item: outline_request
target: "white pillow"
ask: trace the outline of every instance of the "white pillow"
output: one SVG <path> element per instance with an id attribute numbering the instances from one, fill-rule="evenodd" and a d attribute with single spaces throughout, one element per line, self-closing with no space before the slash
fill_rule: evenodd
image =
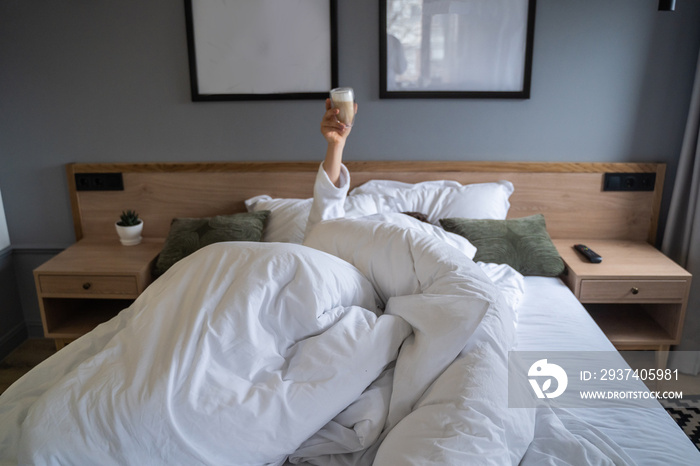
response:
<path id="1" fill-rule="evenodd" d="M 359 194 L 346 197 L 345 206 L 345 218 L 352 218 L 359 217 L 381 213 L 397 212 L 394 201 L 391 196 L 387 196 L 382 194 Z"/>
<path id="2" fill-rule="evenodd" d="M 437 225 L 441 218 L 505 219 L 510 206 L 509 198 L 513 191 L 513 185 L 508 181 L 462 185 L 458 182 L 449 180 L 431 181 L 413 184 L 386 180 L 372 180 L 351 191 L 345 202 L 345 218 L 361 217 L 368 215 L 398 212 L 420 212 L 426 214 L 429 222 Z M 263 242 L 279 242 L 302 243 L 311 206 L 313 199 L 273 198 L 268 195 L 261 195 L 245 200 L 247 211 L 271 210 L 263 235 Z"/>
<path id="3" fill-rule="evenodd" d="M 463 185 L 455 181 L 446 180 L 425 182 L 412 184 L 386 180 L 372 180 L 354 189 L 349 197 L 357 195 L 375 196 L 375 201 L 391 211 L 398 212 L 411 211 L 425 213 L 431 223 L 437 224 L 439 219 L 452 217 L 482 219 L 493 219 L 502 220 L 506 218 L 510 206 L 509 198 L 514 189 L 512 183 L 504 180 L 490 183 L 479 183 Z M 377 210 L 381 213 L 388 212 L 384 210 Z M 384 199 L 390 198 L 389 203 Z"/>
<path id="4" fill-rule="evenodd" d="M 264 210 L 268 210 L 271 212 L 264 230 L 262 242 L 281 242 L 301 244 L 304 238 L 304 234 L 312 202 L 312 198 L 306 199 L 280 198 L 274 199 L 267 195 L 261 195 L 249 199 L 245 201 L 246 208 L 250 212 Z"/>

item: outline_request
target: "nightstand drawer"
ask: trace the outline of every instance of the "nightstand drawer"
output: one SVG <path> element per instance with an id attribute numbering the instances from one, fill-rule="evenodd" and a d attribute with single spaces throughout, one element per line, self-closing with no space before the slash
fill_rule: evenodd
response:
<path id="1" fill-rule="evenodd" d="M 41 274 L 38 278 L 42 294 L 49 294 L 80 296 L 111 295 L 138 296 L 138 289 L 136 278 L 132 276 L 117 276 L 71 275 L 45 275 Z"/>
<path id="2" fill-rule="evenodd" d="M 658 302 L 681 301 L 685 298 L 687 285 L 687 281 L 683 280 L 581 280 L 580 302 Z"/>

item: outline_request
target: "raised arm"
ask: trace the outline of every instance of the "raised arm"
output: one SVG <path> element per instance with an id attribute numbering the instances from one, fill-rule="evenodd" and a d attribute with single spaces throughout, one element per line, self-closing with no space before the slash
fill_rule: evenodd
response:
<path id="1" fill-rule="evenodd" d="M 308 234 L 317 223 L 323 220 L 344 217 L 344 204 L 350 184 L 349 174 L 342 164 L 342 156 L 345 144 L 351 128 L 339 122 L 337 118 L 338 110 L 331 108 L 330 99 L 326 99 L 326 111 L 321 122 L 321 131 L 328 144 L 325 158 L 319 167 L 314 186 L 314 196 L 307 223 L 305 234 Z M 358 107 L 355 103 L 355 112 Z"/>
<path id="2" fill-rule="evenodd" d="M 326 111 L 321 122 L 321 132 L 328 143 L 325 158 L 323 164 L 323 168 L 331 181 L 335 186 L 339 186 L 340 170 L 343 152 L 347 138 L 350 133 L 352 128 L 341 123 L 337 120 L 338 109 L 331 108 L 330 98 L 325 101 Z M 355 112 L 357 112 L 357 104 L 355 104 Z"/>

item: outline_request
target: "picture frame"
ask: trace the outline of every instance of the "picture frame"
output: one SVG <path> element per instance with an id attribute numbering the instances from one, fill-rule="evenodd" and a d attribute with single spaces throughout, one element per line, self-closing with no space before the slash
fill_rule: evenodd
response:
<path id="1" fill-rule="evenodd" d="M 380 0 L 380 98 L 493 98 L 528 99 L 530 95 L 536 0 Z"/>
<path id="2" fill-rule="evenodd" d="M 281 100 L 326 98 L 330 89 L 338 86 L 337 33 L 337 0 L 299 0 L 292 2 L 285 0 L 185 0 L 185 9 L 191 94 L 192 101 Z"/>

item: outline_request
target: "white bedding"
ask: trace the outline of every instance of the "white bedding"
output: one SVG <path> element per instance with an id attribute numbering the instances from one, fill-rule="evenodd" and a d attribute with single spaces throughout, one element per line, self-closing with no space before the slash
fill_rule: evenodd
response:
<path id="1" fill-rule="evenodd" d="M 539 277 L 524 277 L 525 291 L 522 303 L 518 310 L 517 351 L 615 351 L 614 347 L 564 283 L 559 278 Z M 628 462 L 640 465 L 691 465 L 700 464 L 700 453 L 659 403 L 655 408 L 623 408 L 619 409 L 577 408 L 561 410 L 561 416 L 584 424 L 592 431 L 614 442 L 628 457 Z"/>
<path id="2" fill-rule="evenodd" d="M 501 267 L 479 266 L 451 246 L 420 231 L 367 220 L 338 220 L 319 224 L 307 240 L 308 246 L 252 243 L 221 243 L 209 246 L 179 262 L 153 284 L 129 308 L 41 364 L 0 396 L 0 458 L 7 464 L 227 464 L 246 465 L 294 463 L 329 464 L 583 464 L 650 464 L 644 459 L 666 457 L 695 461 L 699 457 L 668 416 L 653 410 L 634 410 L 633 414 L 507 408 L 507 352 L 512 349 L 583 349 L 592 344 L 611 347 L 590 319 L 559 280 L 523 278 Z M 630 418 L 657 424 L 641 429 L 645 443 L 638 443 L 629 432 Z M 669 428 L 659 435 L 665 443 L 651 440 L 655 425 Z M 658 447 L 657 457 L 640 451 Z M 558 309 L 566 318 L 551 318 Z"/>
<path id="3" fill-rule="evenodd" d="M 304 246 L 276 244 L 228 243 L 214 244 L 182 260 L 147 289 L 132 306 L 35 368 L 0 397 L 0 456 L 12 463 L 15 457 L 23 464 L 254 464 L 280 464 L 305 441 L 356 400 L 384 370 L 393 367 L 392 394 L 386 420 L 377 420 L 378 427 L 399 422 L 438 374 L 453 361 L 487 312 L 513 312 L 496 303 L 502 296 L 470 259 L 454 260 L 456 249 L 419 232 L 384 224 L 384 241 L 341 227 L 332 237 L 345 236 L 341 246 L 366 251 L 355 266 L 330 255 Z M 372 446 L 371 437 L 359 440 L 361 447 Z M 502 338 L 513 338 L 512 327 Z M 377 305 L 385 306 L 385 313 L 379 313 Z M 324 245 L 334 247 L 333 238 Z"/>
<path id="4" fill-rule="evenodd" d="M 302 246 L 249 243 L 231 244 L 219 243 L 190 256 L 150 286 L 134 304 L 118 316 L 56 354 L 2 395 L 0 406 L 2 458 L 12 457 L 15 446 L 20 464 L 279 464 L 303 441 L 356 399 L 395 357 L 401 342 L 411 332 L 407 323 L 390 315 L 376 316 L 376 296 L 372 285 L 348 263 Z"/>

